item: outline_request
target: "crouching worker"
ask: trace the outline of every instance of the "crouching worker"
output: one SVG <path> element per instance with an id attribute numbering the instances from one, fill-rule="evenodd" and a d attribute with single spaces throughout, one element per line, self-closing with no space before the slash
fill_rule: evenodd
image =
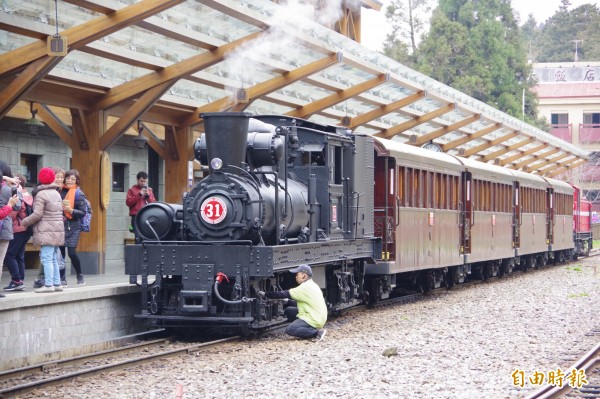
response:
<path id="1" fill-rule="evenodd" d="M 300 285 L 289 290 L 269 292 L 267 293 L 260 291 L 257 295 L 262 298 L 279 299 L 288 299 L 288 306 L 284 311 L 285 315 L 291 323 L 285 331 L 288 335 L 304 339 L 313 338 L 320 340 L 325 336 L 326 330 L 323 328 L 327 320 L 327 307 L 321 289 L 312 279 L 313 274 L 310 266 L 303 264 L 289 271 L 296 274 L 296 282 Z"/>

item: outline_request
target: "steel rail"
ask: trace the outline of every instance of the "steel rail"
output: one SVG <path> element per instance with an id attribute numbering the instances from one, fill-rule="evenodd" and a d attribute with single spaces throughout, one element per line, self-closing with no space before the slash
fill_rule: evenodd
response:
<path id="1" fill-rule="evenodd" d="M 561 386 L 547 385 L 528 396 L 524 399 L 546 399 L 561 398 L 563 397 L 568 393 L 575 389 L 568 384 L 564 384 Z M 589 351 L 569 368 L 568 370 L 584 370 L 586 374 L 596 366 L 596 363 L 600 362 L 600 343 L 597 343 L 594 348 Z"/>
<path id="2" fill-rule="evenodd" d="M 0 398 L 10 397 L 14 397 L 39 388 L 58 384 L 63 382 L 72 380 L 78 377 L 94 375 L 108 371 L 112 371 L 134 366 L 134 365 L 143 364 L 154 360 L 172 357 L 184 354 L 192 353 L 215 345 L 239 339 L 239 336 L 235 336 L 204 343 L 190 345 L 180 348 L 125 360 L 103 365 L 80 370 L 78 371 L 23 384 L 14 386 L 0 390 Z"/>

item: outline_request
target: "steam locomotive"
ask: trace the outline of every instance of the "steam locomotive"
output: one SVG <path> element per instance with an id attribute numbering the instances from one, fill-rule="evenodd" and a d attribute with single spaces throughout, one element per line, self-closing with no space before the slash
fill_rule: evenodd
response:
<path id="1" fill-rule="evenodd" d="M 469 278 L 483 279 L 510 273 L 515 268 L 525 269 L 578 256 L 591 248 L 591 235 L 574 233 L 573 204 L 581 202 L 574 187 L 566 183 L 348 131 L 341 127 L 320 125 L 309 121 L 274 115 L 255 116 L 245 113 L 202 113 L 206 133 L 194 143 L 195 156 L 211 173 L 184 195 L 182 204 L 152 203 L 142 208 L 134 220 L 137 243 L 125 247 L 125 268 L 131 282 L 141 284 L 141 318 L 151 325 L 167 327 L 217 327 L 247 331 L 260 330 L 285 322 L 282 302 L 258 299 L 256 292 L 287 289 L 296 285 L 290 269 L 303 262 L 312 266 L 314 280 L 321 288 L 331 313 L 364 303 L 373 303 L 406 290 L 426 291 L 441 286 L 450 287 Z"/>

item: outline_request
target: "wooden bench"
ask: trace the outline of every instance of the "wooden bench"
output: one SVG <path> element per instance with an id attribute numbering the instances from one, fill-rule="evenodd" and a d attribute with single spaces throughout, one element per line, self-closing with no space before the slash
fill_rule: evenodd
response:
<path id="1" fill-rule="evenodd" d="M 31 240 L 26 244 L 25 255 L 25 265 L 26 269 L 39 269 L 41 264 L 40 255 L 40 247 L 34 246 Z"/>

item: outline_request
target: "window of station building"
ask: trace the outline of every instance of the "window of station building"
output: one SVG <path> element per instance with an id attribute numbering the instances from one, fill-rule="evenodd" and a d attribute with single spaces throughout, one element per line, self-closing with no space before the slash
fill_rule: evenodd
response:
<path id="1" fill-rule="evenodd" d="M 600 113 L 584 113 L 583 116 L 583 123 L 586 124 L 600 125 Z"/>
<path id="2" fill-rule="evenodd" d="M 125 192 L 125 179 L 127 168 L 127 164 L 112 162 L 112 188 L 113 192 Z"/>
<path id="3" fill-rule="evenodd" d="M 551 116 L 551 124 L 554 125 L 565 125 L 569 123 L 569 120 L 568 113 L 552 113 Z"/>
<path id="4" fill-rule="evenodd" d="M 34 186 L 37 182 L 38 170 L 39 161 L 41 157 L 37 155 L 31 154 L 21 154 L 20 157 L 19 173 L 23 174 L 27 181 L 26 187 L 30 187 Z"/>

